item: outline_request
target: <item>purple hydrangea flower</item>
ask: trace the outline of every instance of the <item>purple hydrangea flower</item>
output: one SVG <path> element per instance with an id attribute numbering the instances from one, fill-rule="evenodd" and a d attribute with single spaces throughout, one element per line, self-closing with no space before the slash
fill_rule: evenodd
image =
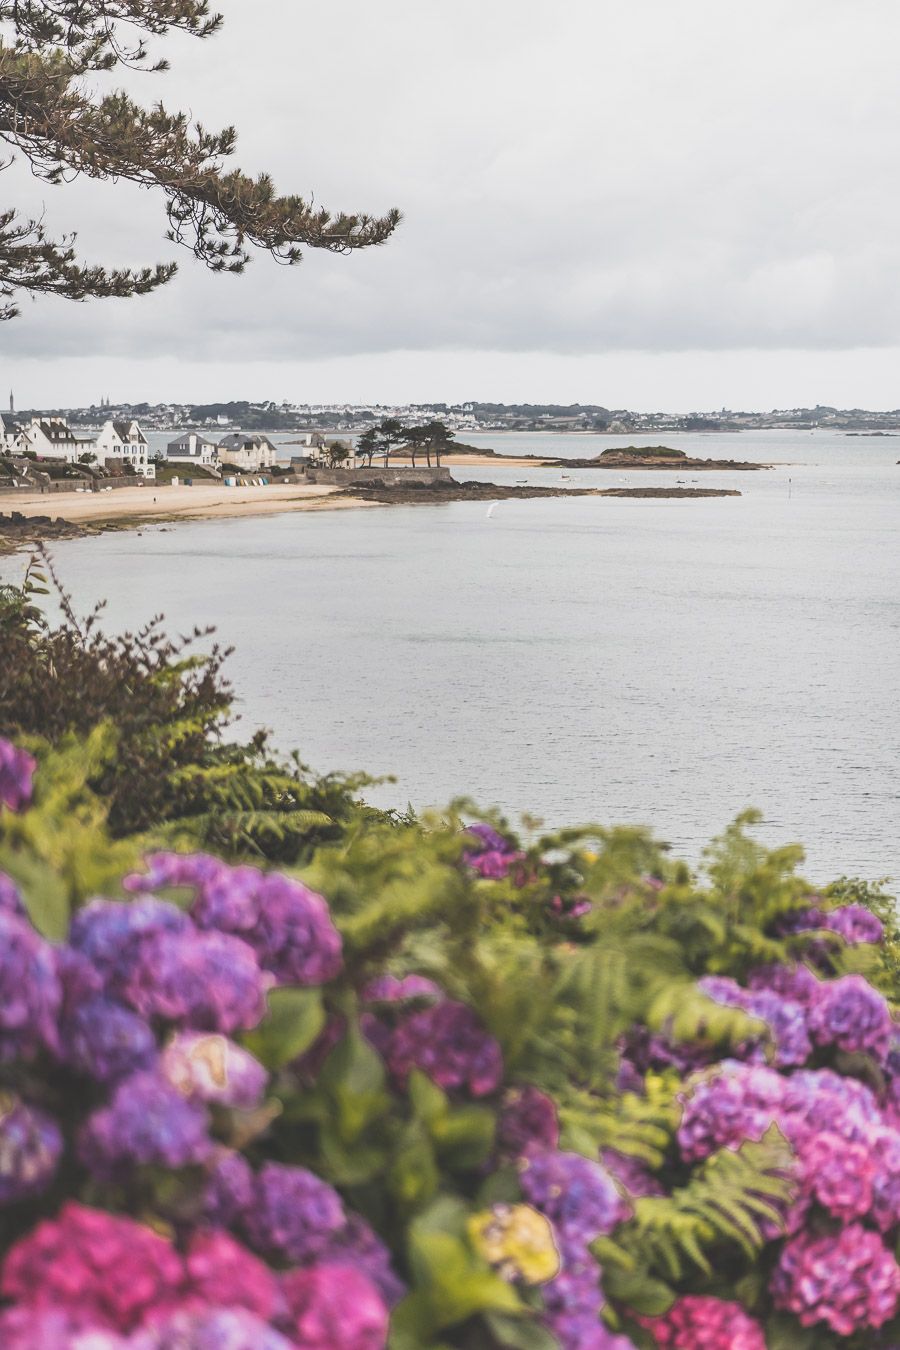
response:
<path id="1" fill-rule="evenodd" d="M 401 978 L 390 975 L 384 975 L 370 981 L 361 992 L 360 997 L 362 1002 L 367 1004 L 380 1003 L 390 1004 L 407 1002 L 421 999 L 431 1001 L 444 998 L 443 992 L 435 982 L 423 976 L 412 974 Z"/>
<path id="2" fill-rule="evenodd" d="M 531 1084 L 509 1088 L 504 1095 L 497 1125 L 497 1143 L 501 1152 L 514 1157 L 536 1150 L 555 1150 L 559 1141 L 559 1123 L 555 1104 L 552 1099 Z"/>
<path id="3" fill-rule="evenodd" d="M 22 918 L 27 918 L 27 914 L 18 889 L 8 874 L 0 871 L 0 911 L 10 913 Z"/>
<path id="4" fill-rule="evenodd" d="M 365 1274 L 378 1289 L 389 1307 L 394 1307 L 406 1293 L 406 1287 L 392 1269 L 390 1251 L 360 1215 L 350 1214 L 343 1230 L 327 1250 L 324 1257 L 326 1261 L 351 1266 Z"/>
<path id="5" fill-rule="evenodd" d="M 822 983 L 809 968 L 803 965 L 790 966 L 771 964 L 757 968 L 750 973 L 749 986 L 752 991 L 769 990 L 808 1009 L 817 999 Z"/>
<path id="6" fill-rule="evenodd" d="M 179 1032 L 173 1035 L 163 1051 L 160 1060 L 160 1071 L 163 1078 L 185 1096 L 191 1099 L 250 1111 L 259 1104 L 265 1091 L 268 1079 L 267 1071 L 249 1052 L 219 1033 Z"/>
<path id="7" fill-rule="evenodd" d="M 101 1179 L 116 1179 L 126 1175 L 135 1167 L 152 1164 L 175 1168 L 201 1163 L 210 1156 L 212 1146 L 207 1131 L 209 1118 L 203 1107 L 187 1100 L 153 1071 L 137 1074 L 121 1082 L 116 1088 L 108 1105 L 95 1111 L 83 1126 L 79 1141 L 79 1155 L 91 1173 Z"/>
<path id="8" fill-rule="evenodd" d="M 579 1350 L 595 1344 L 591 1339 L 594 1330 L 600 1327 L 599 1317 L 605 1302 L 599 1283 L 600 1271 L 587 1255 L 585 1260 L 562 1272 L 551 1281 L 541 1287 L 544 1309 L 543 1322 L 559 1343 L 561 1350 Z"/>
<path id="9" fill-rule="evenodd" d="M 148 859 L 149 873 L 145 878 L 130 877 L 125 884 L 131 886 L 187 885 L 196 891 L 191 913 L 199 927 L 238 936 L 254 948 L 261 966 L 273 974 L 279 983 L 304 986 L 323 984 L 336 977 L 342 966 L 341 940 L 324 899 L 297 881 L 277 873 L 267 874 L 248 866 L 232 867 L 206 855 L 155 854 Z"/>
<path id="10" fill-rule="evenodd" d="M 896 1129 L 875 1127 L 870 1130 L 867 1142 L 867 1155 L 873 1168 L 871 1217 L 882 1232 L 895 1228 L 900 1221 L 900 1133 Z"/>
<path id="11" fill-rule="evenodd" d="M 900 1298 L 900 1268 L 878 1235 L 853 1222 L 834 1233 L 818 1237 L 802 1232 L 786 1243 L 771 1279 L 770 1290 L 776 1307 L 793 1313 L 804 1327 L 825 1323 L 840 1336 L 849 1336 L 858 1331 L 880 1327 L 894 1315 Z"/>
<path id="12" fill-rule="evenodd" d="M 239 939 L 221 932 L 160 932 L 142 941 L 123 989 L 123 998 L 145 1018 L 157 1017 L 186 1027 L 227 1033 L 254 1027 L 265 1014 L 267 981 L 251 948 Z"/>
<path id="13" fill-rule="evenodd" d="M 474 1097 L 484 1096 L 496 1090 L 502 1078 L 502 1057 L 499 1045 L 484 1029 L 472 1009 L 463 1003 L 447 1000 L 408 1016 L 399 1022 L 392 1034 L 387 1049 L 388 1066 L 397 1084 L 404 1087 L 412 1068 L 418 1068 L 444 1090 L 466 1090 Z"/>
<path id="14" fill-rule="evenodd" d="M 747 1140 L 759 1141 L 774 1121 L 783 1100 L 788 1080 L 766 1067 L 723 1061 L 716 1073 L 695 1083 L 686 1099 L 678 1132 L 678 1140 L 682 1155 L 688 1161 L 700 1160 L 723 1147 L 736 1148 Z"/>
<path id="15" fill-rule="evenodd" d="M 255 1250 L 293 1262 L 307 1262 L 321 1255 L 345 1226 L 346 1219 L 340 1197 L 334 1189 L 312 1173 L 302 1168 L 270 1162 L 263 1165 L 256 1178 L 253 1204 L 245 1216 L 245 1231 Z"/>
<path id="16" fill-rule="evenodd" d="M 612 1148 L 602 1150 L 602 1162 L 605 1167 L 625 1189 L 630 1197 L 636 1198 L 648 1196 L 659 1196 L 665 1194 L 665 1189 L 659 1181 L 650 1171 L 645 1163 L 634 1157 Z"/>
<path id="17" fill-rule="evenodd" d="M 202 1218 L 210 1227 L 239 1228 L 254 1203 L 255 1189 L 255 1177 L 249 1164 L 241 1153 L 221 1148 L 215 1153 L 204 1190 L 202 1202 Z"/>
<path id="18" fill-rule="evenodd" d="M 885 999 L 860 975 L 848 975 L 823 985 L 818 998 L 810 1013 L 809 1024 L 813 1039 L 820 1045 L 831 1045 L 848 1052 L 866 1051 L 882 1062 L 887 1058 L 893 1030 L 890 1011 Z"/>
<path id="19" fill-rule="evenodd" d="M 514 849 L 509 841 L 491 826 L 483 822 L 479 822 L 467 827 L 466 834 L 475 838 L 475 845 L 463 852 L 463 861 L 482 879 L 500 880 L 506 877 L 514 866 L 522 861 L 526 855 L 522 852 Z"/>
<path id="20" fill-rule="evenodd" d="M 801 1176 L 805 1190 L 822 1206 L 837 1218 L 846 1221 L 866 1216 L 871 1206 L 873 1197 L 872 1185 L 875 1169 L 867 1147 L 849 1142 L 837 1134 L 823 1130 L 808 1135 L 800 1146 Z"/>
<path id="21" fill-rule="evenodd" d="M 827 912 L 824 917 L 823 927 L 838 934 L 850 945 L 865 944 L 876 944 L 882 941 L 884 934 L 883 924 L 878 917 L 862 905 L 849 905 Z"/>
<path id="22" fill-rule="evenodd" d="M 36 768 L 36 762 L 33 757 L 4 738 L 0 738 L 0 807 L 4 806 L 14 812 L 22 812 L 31 801 L 33 776 Z"/>
<path id="23" fill-rule="evenodd" d="M 185 933 L 193 927 L 187 916 L 175 906 L 148 896 L 144 896 L 130 903 L 115 902 L 102 899 L 94 900 L 77 912 L 70 925 L 69 942 L 72 948 L 90 961 L 111 992 L 117 993 L 126 982 L 144 941 L 160 933 Z"/>
<path id="24" fill-rule="evenodd" d="M 67 1018 L 62 1018 L 62 1055 L 73 1069 L 103 1083 L 112 1083 L 137 1071 L 151 1067 L 157 1056 L 156 1040 L 148 1024 L 135 1013 L 104 997 L 94 997 L 80 1006 Z"/>
<path id="25" fill-rule="evenodd" d="M 598 1236 L 609 1234 L 629 1214 L 629 1207 L 619 1192 L 611 1176 L 601 1164 L 576 1153 L 552 1151 L 524 1157 L 519 1164 L 521 1186 L 525 1199 L 549 1219 L 564 1244 L 576 1243 L 586 1246 Z"/>
<path id="26" fill-rule="evenodd" d="M 780 1066 L 802 1065 L 813 1052 L 807 1028 L 806 1011 L 802 1005 L 768 988 L 744 989 L 730 978 L 709 976 L 698 980 L 698 986 L 706 995 L 722 1005 L 741 1009 L 749 1015 L 767 1023 L 775 1048 L 775 1063 Z"/>
<path id="27" fill-rule="evenodd" d="M 0 1206 L 44 1193 L 55 1175 L 63 1147 L 62 1134 L 57 1124 L 46 1112 L 27 1105 L 15 1097 L 5 1094 L 0 1097 Z"/>
<path id="28" fill-rule="evenodd" d="M 0 911 L 0 1060 L 10 1060 L 19 1057 L 31 1057 L 44 1048 L 56 1051 L 58 1047 L 57 1022 L 61 1001 L 61 991 L 54 950 L 26 921 L 11 913 Z"/>
<path id="29" fill-rule="evenodd" d="M 197 1311 L 183 1311 L 175 1313 L 161 1322 L 140 1332 L 128 1341 L 128 1350 L 291 1350 L 292 1343 L 253 1313 L 239 1308 L 210 1308 Z"/>

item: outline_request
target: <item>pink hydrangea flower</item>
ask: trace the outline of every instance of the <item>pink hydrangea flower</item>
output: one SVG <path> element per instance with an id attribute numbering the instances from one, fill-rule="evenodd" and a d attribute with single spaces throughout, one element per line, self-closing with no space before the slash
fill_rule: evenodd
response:
<path id="1" fill-rule="evenodd" d="M 187 1291 L 189 1300 L 195 1298 L 212 1307 L 241 1307 L 253 1313 L 265 1322 L 272 1320 L 280 1305 L 280 1290 L 274 1272 L 223 1230 L 198 1231 L 191 1239 L 185 1257 L 188 1280 Z"/>
<path id="2" fill-rule="evenodd" d="M 826 1130 L 809 1133 L 800 1146 L 801 1176 L 805 1191 L 837 1218 L 847 1221 L 867 1214 L 872 1204 L 875 1167 L 868 1149 L 863 1145 L 848 1142 L 839 1135 Z"/>
<path id="3" fill-rule="evenodd" d="M 0 1312 L 0 1345 L 5 1350 L 132 1350 L 132 1342 L 113 1332 L 88 1325 L 58 1309 L 37 1309 L 29 1307 L 15 1306 Z"/>
<path id="4" fill-rule="evenodd" d="M 818 1237 L 802 1232 L 784 1246 L 770 1283 L 774 1306 L 794 1314 L 806 1328 L 823 1322 L 840 1336 L 849 1336 L 858 1331 L 880 1327 L 894 1315 L 900 1298 L 900 1268 L 878 1235 L 855 1223 L 842 1227 L 837 1233 Z"/>
<path id="5" fill-rule="evenodd" d="M 324 1263 L 293 1271 L 282 1277 L 282 1288 L 289 1310 L 291 1333 L 305 1350 L 384 1350 L 387 1339 L 389 1316 L 387 1306 L 373 1283 L 359 1271 L 350 1266 L 336 1263 Z"/>
<path id="6" fill-rule="evenodd" d="M 127 1219 L 70 1202 L 63 1207 L 57 1218 L 41 1222 L 10 1249 L 3 1266 L 0 1289 L 8 1299 L 34 1309 L 59 1309 L 88 1324 L 127 1334 L 139 1326 L 151 1309 L 175 1303 L 181 1294 L 184 1277 L 184 1263 L 168 1242 L 142 1225 Z"/>
<path id="7" fill-rule="evenodd" d="M 652 1331 L 660 1350 L 766 1350 L 766 1342 L 762 1326 L 748 1315 L 739 1303 L 701 1296 L 685 1296 L 677 1301 L 665 1316 L 660 1318 L 640 1318 L 641 1323 Z"/>

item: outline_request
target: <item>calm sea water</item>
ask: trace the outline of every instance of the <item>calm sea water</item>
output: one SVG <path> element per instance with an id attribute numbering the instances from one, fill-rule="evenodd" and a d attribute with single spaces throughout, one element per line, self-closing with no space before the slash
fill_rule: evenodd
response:
<path id="1" fill-rule="evenodd" d="M 708 838 L 747 804 L 765 812 L 767 840 L 806 844 L 809 876 L 900 874 L 900 720 L 896 709 L 900 656 L 900 438 L 852 438 L 823 432 L 649 437 L 707 456 L 779 461 L 770 472 L 703 475 L 698 485 L 738 486 L 743 497 L 688 501 L 598 499 L 501 501 L 488 516 L 484 503 L 365 510 L 193 524 L 58 544 L 54 555 L 65 583 L 83 609 L 106 597 L 109 627 L 132 627 L 162 609 L 175 632 L 210 622 L 236 651 L 230 663 L 245 733 L 263 724 L 315 766 L 396 774 L 397 783 L 371 794 L 381 804 L 441 804 L 460 793 L 559 825 L 584 820 L 644 823 L 694 861 Z M 667 484 L 699 475 L 569 471 L 530 469 L 465 470 L 462 476 L 579 485 Z M 511 436 L 466 438 L 511 453 L 591 455 L 623 438 Z M 0 578 L 15 577 L 22 563 L 5 560 Z"/>

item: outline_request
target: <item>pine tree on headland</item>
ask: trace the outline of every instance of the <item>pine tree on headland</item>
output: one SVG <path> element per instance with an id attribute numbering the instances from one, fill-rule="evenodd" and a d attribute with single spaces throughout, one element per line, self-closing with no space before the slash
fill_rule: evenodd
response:
<path id="1" fill-rule="evenodd" d="M 180 112 L 170 113 L 160 104 L 144 109 L 119 90 L 99 96 L 91 85 L 94 75 L 121 67 L 161 72 L 168 62 L 151 60 L 146 40 L 179 30 L 205 40 L 221 26 L 221 16 L 210 12 L 209 0 L 0 0 L 0 138 L 29 161 L 36 175 L 55 185 L 80 175 L 105 180 L 123 179 L 160 191 L 166 202 L 169 238 L 188 247 L 212 271 L 242 272 L 255 248 L 288 265 L 300 261 L 303 246 L 343 253 L 384 242 L 397 226 L 399 215 L 334 214 L 297 196 L 278 197 L 268 175 L 253 178 L 224 165 L 236 146 L 234 128 L 210 133 Z M 27 219 L 11 208 L 0 213 L 0 311 L 2 320 L 17 314 L 16 293 L 52 293 L 74 300 L 144 294 L 167 282 L 177 269 L 173 262 L 134 269 L 110 269 L 80 262 L 74 250 L 74 234 L 50 239 L 41 220 Z"/>

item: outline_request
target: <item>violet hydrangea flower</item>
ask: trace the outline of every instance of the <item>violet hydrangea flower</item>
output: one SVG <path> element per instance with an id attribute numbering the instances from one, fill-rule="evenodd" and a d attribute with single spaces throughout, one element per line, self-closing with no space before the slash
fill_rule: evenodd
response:
<path id="1" fill-rule="evenodd" d="M 83 1320 L 59 1309 L 12 1306 L 0 1313 L 0 1343 L 4 1350 L 132 1350 L 133 1343 L 114 1332 L 85 1324 Z"/>
<path id="2" fill-rule="evenodd" d="M 513 848 L 509 840 L 491 826 L 483 822 L 477 822 L 467 827 L 466 834 L 474 837 L 474 845 L 463 852 L 463 860 L 481 879 L 500 880 L 506 877 L 515 865 L 521 862 L 525 857 L 524 853 Z"/>
<path id="3" fill-rule="evenodd" d="M 444 998 L 443 992 L 435 982 L 425 977 L 415 974 L 402 977 L 383 975 L 370 981 L 361 992 L 360 999 L 364 1004 L 383 1003 L 392 1004 L 408 1002 L 419 999 L 431 1001 Z"/>
<path id="4" fill-rule="evenodd" d="M 485 1096 L 496 1089 L 502 1077 L 502 1057 L 499 1045 L 484 1029 L 472 1009 L 466 1005 L 452 1000 L 446 1000 L 408 1016 L 397 1024 L 388 1043 L 386 1057 L 390 1072 L 399 1086 L 404 1086 L 412 1069 L 417 1068 L 444 1090 L 466 1090 L 473 1097 Z"/>
<path id="5" fill-rule="evenodd" d="M 239 1228 L 254 1202 L 255 1177 L 249 1164 L 241 1153 L 220 1147 L 214 1154 L 202 1196 L 201 1211 L 204 1222 L 212 1227 Z"/>
<path id="6" fill-rule="evenodd" d="M 549 1151 L 521 1158 L 519 1165 L 521 1187 L 526 1200 L 547 1217 L 564 1240 L 576 1240 L 586 1245 L 599 1236 L 609 1234 L 629 1214 L 629 1207 L 620 1194 L 611 1176 L 601 1164 L 579 1154 L 570 1152 Z"/>
<path id="7" fill-rule="evenodd" d="M 0 1206 L 41 1194 L 48 1187 L 56 1172 L 63 1147 L 62 1135 L 58 1125 L 46 1112 L 26 1104 L 12 1095 L 0 1095 Z"/>
<path id="8" fill-rule="evenodd" d="M 57 1019 L 61 1002 L 61 991 L 54 950 L 25 920 L 9 912 L 0 911 L 0 1061 L 23 1057 L 30 1058 L 43 1049 L 58 1050 Z"/>
<path id="9" fill-rule="evenodd" d="M 389 1315 L 385 1303 L 374 1284 L 356 1268 L 334 1262 L 324 1262 L 306 1269 L 293 1270 L 282 1278 L 282 1288 L 289 1310 L 288 1315 L 292 1333 L 304 1350 L 383 1350 L 387 1340 Z"/>
<path id="10" fill-rule="evenodd" d="M 787 1242 L 771 1278 L 770 1289 L 776 1307 L 793 1313 L 805 1328 L 824 1323 L 840 1336 L 849 1336 L 858 1331 L 880 1327 L 894 1315 L 900 1298 L 900 1267 L 877 1234 L 855 1223 L 842 1227 L 837 1233 L 818 1237 L 803 1232 Z"/>
<path id="11" fill-rule="evenodd" d="M 86 1324 L 128 1333 L 140 1325 L 149 1311 L 177 1300 L 184 1277 L 183 1263 L 170 1244 L 144 1225 L 69 1201 L 54 1219 L 42 1221 L 9 1249 L 3 1268 L 0 1288 L 5 1297 L 28 1308 L 66 1311 Z"/>
<path id="12" fill-rule="evenodd" d="M 848 975 L 836 980 L 825 983 L 810 1013 L 809 1024 L 813 1039 L 820 1045 L 831 1045 L 848 1052 L 866 1051 L 882 1062 L 886 1059 L 890 1046 L 893 1029 L 890 1011 L 885 999 L 861 975 Z"/>
<path id="13" fill-rule="evenodd" d="M 257 1251 L 293 1262 L 307 1262 L 321 1255 L 344 1226 L 346 1219 L 340 1196 L 331 1186 L 306 1169 L 269 1162 L 263 1165 L 256 1177 L 253 1206 L 245 1215 L 244 1227 L 251 1244 Z"/>
<path id="14" fill-rule="evenodd" d="M 201 1163 L 210 1156 L 212 1146 L 208 1134 L 208 1116 L 204 1107 L 188 1100 L 153 1071 L 145 1071 L 124 1080 L 115 1088 L 109 1104 L 96 1110 L 85 1122 L 79 1138 L 79 1155 L 91 1173 L 100 1179 L 114 1179 L 126 1176 L 134 1167 L 152 1164 L 175 1168 Z"/>
<path id="15" fill-rule="evenodd" d="M 22 812 L 31 801 L 33 776 L 36 768 L 36 761 L 32 756 L 4 738 L 0 738 L 0 808 L 5 807 L 14 812 Z"/>
<path id="16" fill-rule="evenodd" d="M 268 1079 L 267 1071 L 252 1054 L 221 1034 L 185 1031 L 174 1033 L 161 1054 L 159 1066 L 162 1077 L 186 1097 L 203 1102 L 247 1110 L 254 1109 L 262 1099 Z"/>
<path id="17" fill-rule="evenodd" d="M 21 918 L 28 917 L 19 891 L 12 879 L 5 872 L 0 872 L 0 911 L 11 913 Z"/>
<path id="18" fill-rule="evenodd" d="M 154 1035 L 147 1023 L 135 1013 L 104 997 L 95 997 L 78 1006 L 68 1017 L 61 1018 L 61 1043 L 63 1057 L 71 1067 L 101 1083 L 111 1083 L 140 1070 L 150 1068 L 157 1058 L 157 1047 Z"/>
<path id="19" fill-rule="evenodd" d="M 350 1214 L 344 1228 L 324 1254 L 325 1262 L 350 1266 L 362 1272 L 378 1289 L 389 1307 L 393 1307 L 406 1294 L 406 1287 L 392 1268 L 390 1251 L 365 1220 L 356 1214 Z"/>
<path id="20" fill-rule="evenodd" d="M 497 1124 L 497 1143 L 501 1153 L 517 1157 L 534 1150 L 555 1150 L 559 1140 L 559 1125 L 556 1106 L 552 1099 L 531 1084 L 512 1086 L 504 1095 Z"/>
<path id="21" fill-rule="evenodd" d="M 849 905 L 827 912 L 824 917 L 823 927 L 838 934 L 850 945 L 865 944 L 876 944 L 882 941 L 884 934 L 884 928 L 880 919 L 868 909 L 860 905 Z"/>
<path id="22" fill-rule="evenodd" d="M 852 1143 L 827 1130 L 809 1133 L 800 1146 L 801 1174 L 804 1187 L 822 1206 L 837 1218 L 847 1221 L 865 1216 L 871 1208 L 873 1196 L 874 1165 L 867 1148 L 862 1144 Z"/>
<path id="23" fill-rule="evenodd" d="M 251 948 L 239 939 L 221 932 L 160 932 L 142 941 L 123 988 L 123 998 L 144 1017 L 156 1017 L 190 1028 L 228 1033 L 254 1027 L 266 1013 L 265 992 L 267 982 Z"/>
<path id="24" fill-rule="evenodd" d="M 144 940 L 158 933 L 182 933 L 192 928 L 189 918 L 175 906 L 149 896 L 143 896 L 129 903 L 95 899 L 75 913 L 70 926 L 69 945 L 90 961 L 110 992 L 117 993 L 126 981 Z"/>

